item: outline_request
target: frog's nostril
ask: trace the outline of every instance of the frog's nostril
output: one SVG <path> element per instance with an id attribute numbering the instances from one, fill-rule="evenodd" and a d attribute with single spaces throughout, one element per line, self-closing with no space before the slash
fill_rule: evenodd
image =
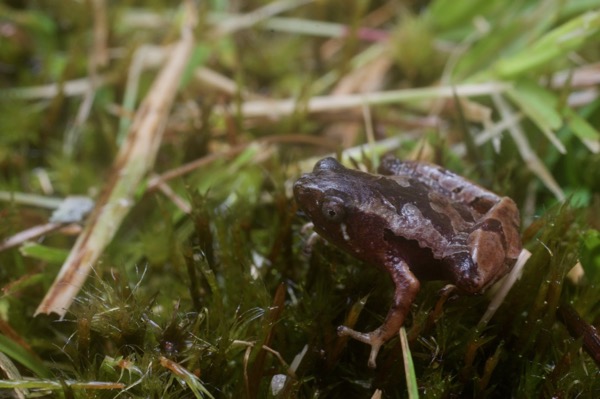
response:
<path id="1" fill-rule="evenodd" d="M 295 199 L 299 202 L 302 202 L 302 197 L 303 199 L 307 192 L 307 191 L 305 187 L 300 184 L 296 183 L 293 187 L 293 191 Z"/>

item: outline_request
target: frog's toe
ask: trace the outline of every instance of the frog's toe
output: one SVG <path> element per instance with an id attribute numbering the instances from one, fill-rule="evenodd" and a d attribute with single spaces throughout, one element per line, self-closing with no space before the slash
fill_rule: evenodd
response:
<path id="1" fill-rule="evenodd" d="M 379 351 L 384 342 L 380 339 L 373 339 L 370 345 L 371 345 L 371 349 L 368 362 L 368 366 L 373 369 L 376 368 L 376 359 Z"/>
<path id="2" fill-rule="evenodd" d="M 381 347 L 385 342 L 378 330 L 373 331 L 369 333 L 362 333 L 349 328 L 345 326 L 339 326 L 337 330 L 339 336 L 348 336 L 359 341 L 371 346 L 371 351 L 369 356 L 368 365 L 371 369 L 376 367 L 376 359 L 379 351 Z"/>
<path id="3" fill-rule="evenodd" d="M 339 336 L 348 336 L 359 341 L 364 343 L 369 344 L 371 343 L 370 336 L 370 334 L 366 333 L 362 333 L 345 326 L 340 326 L 337 328 L 337 332 Z"/>

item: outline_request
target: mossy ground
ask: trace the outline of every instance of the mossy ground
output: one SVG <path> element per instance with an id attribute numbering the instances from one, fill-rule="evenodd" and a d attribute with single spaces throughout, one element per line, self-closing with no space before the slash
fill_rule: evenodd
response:
<path id="1" fill-rule="evenodd" d="M 380 353 L 377 370 L 367 368 L 368 346 L 336 336 L 336 326 L 355 321 L 357 330 L 377 328 L 389 306 L 393 286 L 386 276 L 319 240 L 306 252 L 308 234 L 290 192 L 291 181 L 320 157 L 332 151 L 348 155 L 347 148 L 395 137 L 401 142 L 376 151 L 374 145 L 354 153 L 353 161 L 370 169 L 384 151 L 405 158 L 419 156 L 442 165 L 516 201 L 522 212 L 523 245 L 533 254 L 523 274 L 489 324 L 482 330 L 475 329 L 490 300 L 485 296 L 439 296 L 444 282 L 424 282 L 406 325 L 421 398 L 510 397 L 600 398 L 599 345 L 585 345 L 557 317 L 557 309 L 575 309 L 589 332 L 600 325 L 600 212 L 600 184 L 598 76 L 600 16 L 597 1 L 398 1 L 230 2 L 217 0 L 198 4 L 194 51 L 183 74 L 154 165 L 131 199 L 132 205 L 64 319 L 34 313 L 76 240 L 74 234 L 53 232 L 0 253 L 0 361 L 0 396 L 173 398 L 286 397 L 372 397 L 379 388 L 386 398 L 408 397 L 399 342 L 393 339 Z M 113 162 L 124 141 L 133 112 L 148 92 L 164 59 L 164 46 L 177 41 L 186 11 L 176 2 L 34 1 L 10 0 L 0 4 L 0 188 L 1 192 L 36 194 L 36 198 L 84 195 L 97 199 L 115 172 Z M 25 204 L 10 195 L 0 205 L 0 237 L 5 239 L 33 226 L 47 223 L 51 212 L 43 206 Z M 129 69 L 143 46 L 163 54 L 133 78 Z M 200 165 L 166 182 L 171 191 L 157 189 L 149 179 L 198 160 Z M 77 79 L 97 79 L 90 108 L 82 112 L 86 90 L 69 91 Z M 289 8 L 257 15 L 252 23 L 234 16 L 270 5 Z M 502 138 L 482 143 L 478 139 L 505 121 Z M 277 100 L 298 99 L 291 113 L 275 113 Z M 338 96 L 372 93 L 350 108 Z M 578 280 L 566 276 L 579 261 L 585 274 Z M 105 48 L 106 63 L 97 62 L 91 77 L 90 62 Z M 425 89 L 417 94 L 399 91 L 386 99 L 380 93 L 409 88 Z M 54 83 L 56 93 L 25 90 Z M 323 109 L 310 101 L 330 95 Z M 271 384 L 287 376 L 277 392 Z"/>

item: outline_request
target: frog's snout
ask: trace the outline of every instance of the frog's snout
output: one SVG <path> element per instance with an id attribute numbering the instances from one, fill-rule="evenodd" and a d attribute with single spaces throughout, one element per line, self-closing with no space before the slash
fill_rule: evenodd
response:
<path id="1" fill-rule="evenodd" d="M 296 200 L 299 204 L 300 206 L 302 203 L 302 199 L 305 197 L 306 193 L 305 185 L 304 185 L 302 180 L 304 176 L 303 176 L 296 181 L 293 186 L 293 193 Z"/>
<path id="2" fill-rule="evenodd" d="M 316 195 L 317 191 L 315 187 L 312 183 L 310 174 L 306 174 L 301 177 L 294 183 L 293 188 L 294 197 L 298 205 L 298 207 L 306 212 L 316 201 Z"/>
<path id="3" fill-rule="evenodd" d="M 302 192 L 302 188 L 301 181 L 300 183 L 301 177 L 300 179 L 296 180 L 293 185 L 293 192 L 295 197 L 297 197 L 298 194 L 301 190 Z"/>

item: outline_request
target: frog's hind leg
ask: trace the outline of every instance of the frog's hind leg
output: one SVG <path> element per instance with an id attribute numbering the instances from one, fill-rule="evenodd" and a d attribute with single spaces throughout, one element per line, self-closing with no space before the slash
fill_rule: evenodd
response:
<path id="1" fill-rule="evenodd" d="M 362 333 L 344 326 L 337 327 L 339 336 L 348 336 L 371 346 L 371 350 L 368 363 L 369 367 L 376 368 L 376 358 L 381 347 L 384 344 L 396 334 L 402 326 L 413 302 L 419 290 L 420 286 L 419 282 L 409 269 L 408 265 L 403 261 L 398 261 L 394 266 L 389 268 L 390 273 L 395 286 L 395 290 L 393 302 L 382 325 L 375 330 L 368 333 Z"/>

